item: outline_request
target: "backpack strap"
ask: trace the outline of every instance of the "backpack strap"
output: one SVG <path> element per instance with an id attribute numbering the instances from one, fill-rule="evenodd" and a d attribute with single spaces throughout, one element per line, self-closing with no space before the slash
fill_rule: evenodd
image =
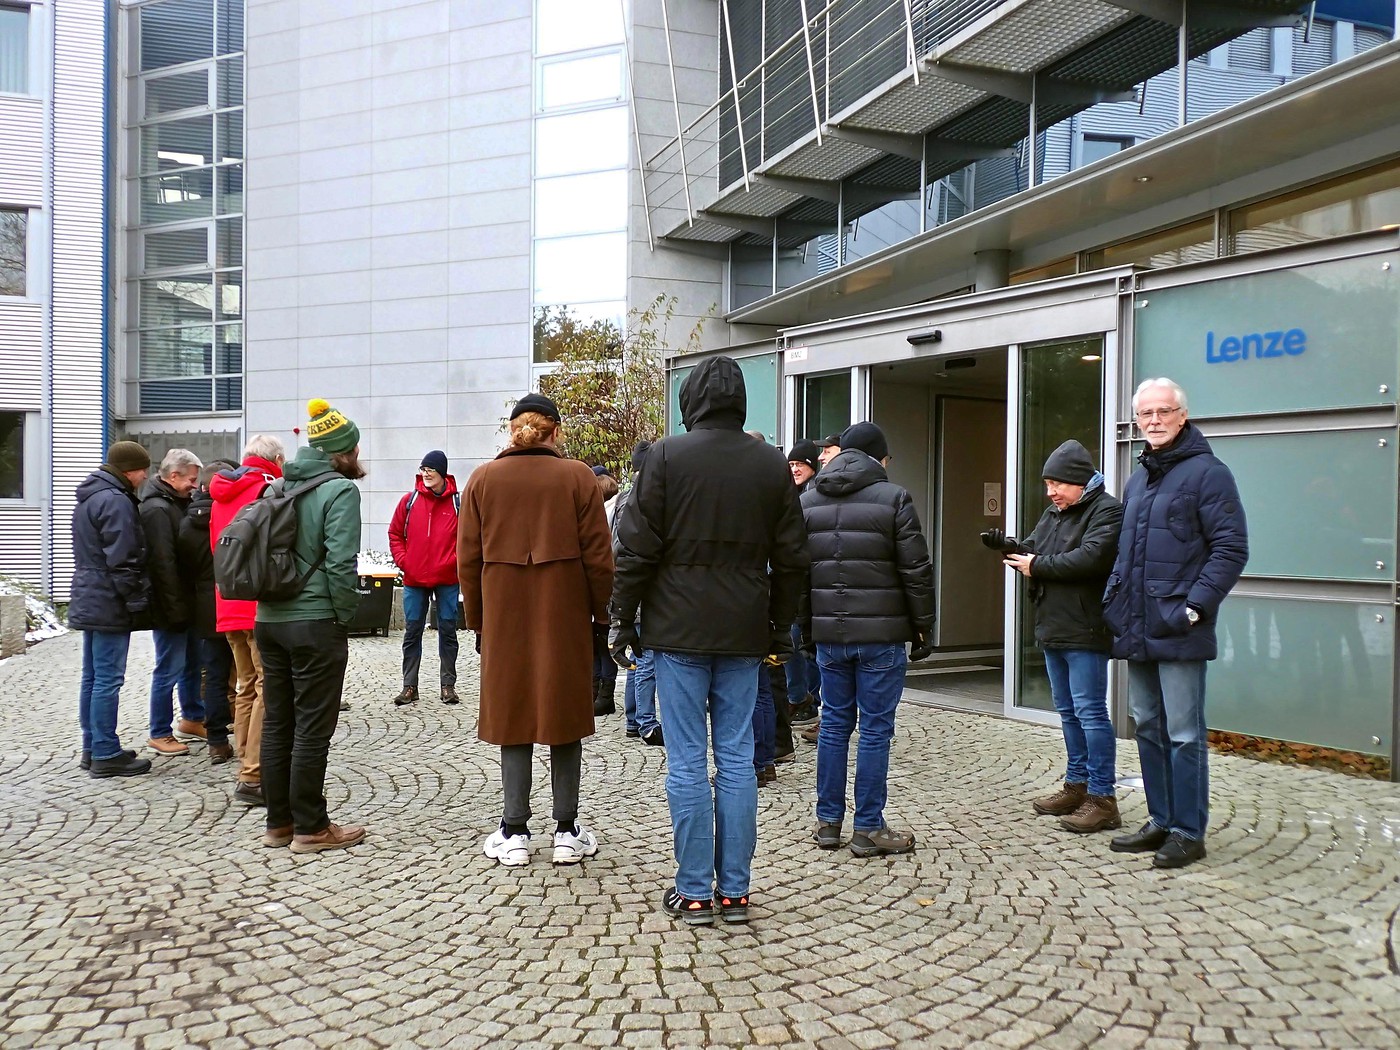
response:
<path id="1" fill-rule="evenodd" d="M 405 538 L 407 535 L 407 528 L 411 511 L 419 496 L 419 492 L 415 489 L 409 496 L 405 509 L 404 528 Z M 460 508 L 461 498 L 460 493 L 454 491 L 452 495 L 454 510 L 460 518 Z"/>

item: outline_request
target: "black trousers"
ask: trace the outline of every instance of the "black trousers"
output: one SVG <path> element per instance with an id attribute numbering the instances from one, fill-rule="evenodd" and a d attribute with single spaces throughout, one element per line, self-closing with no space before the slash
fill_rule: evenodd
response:
<path id="1" fill-rule="evenodd" d="M 775 754 L 782 755 L 793 752 L 794 748 L 791 724 L 791 709 L 784 665 L 774 666 L 764 665 L 761 670 L 770 674 L 772 691 L 776 713 Z"/>
<path id="2" fill-rule="evenodd" d="M 329 746 L 337 724 L 348 655 L 347 629 L 331 620 L 306 620 L 281 623 L 256 622 L 255 637 L 262 658 L 264 711 L 261 750 L 261 775 L 269 829 L 293 825 L 294 834 L 316 834 L 330 825 L 323 793 Z"/>
<path id="3" fill-rule="evenodd" d="M 231 714 L 228 695 L 230 671 L 233 663 L 233 653 L 224 635 L 217 634 L 211 638 L 201 636 L 199 643 L 201 680 L 200 693 L 205 715 L 205 724 L 208 744 L 224 745 L 228 743 Z"/>

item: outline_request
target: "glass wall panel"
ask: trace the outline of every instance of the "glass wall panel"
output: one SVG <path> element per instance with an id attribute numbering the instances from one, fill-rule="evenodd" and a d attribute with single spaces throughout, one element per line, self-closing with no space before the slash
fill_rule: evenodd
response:
<path id="1" fill-rule="evenodd" d="M 219 0 L 218 19 L 218 53 L 225 54 L 244 50 L 244 0 Z"/>
<path id="2" fill-rule="evenodd" d="M 215 380 L 215 396 L 214 411 L 236 411 L 242 408 L 242 380 L 241 376 L 219 378 Z"/>
<path id="3" fill-rule="evenodd" d="M 621 15 L 622 7 L 618 0 L 537 0 L 535 21 L 536 31 L 536 54 L 545 55 L 586 49 L 622 43 L 625 38 Z"/>
<path id="4" fill-rule="evenodd" d="M 1187 263 L 1207 261 L 1217 257 L 1214 218 L 1208 217 L 1198 221 L 1090 252 L 1087 257 L 1088 269 L 1092 270 L 1130 264 L 1151 269 Z"/>
<path id="5" fill-rule="evenodd" d="M 625 295 L 627 234 L 621 232 L 606 234 L 535 241 L 534 300 L 538 303 L 569 303 L 619 299 Z"/>
<path id="6" fill-rule="evenodd" d="M 1201 417 L 1360 407 L 1395 404 L 1400 355 L 1400 253 L 1338 260 L 1178 287 L 1141 291 L 1134 298 L 1134 380 L 1167 375 L 1186 388 L 1191 416 Z"/>
<path id="7" fill-rule="evenodd" d="M 686 379 L 693 370 L 693 365 L 672 369 L 668 376 L 667 434 L 678 434 L 686 432 L 681 417 L 679 405 L 679 392 Z"/>
<path id="8" fill-rule="evenodd" d="M 213 293 L 211 274 L 200 274 L 166 279 L 149 279 L 140 281 L 140 300 L 139 323 L 141 328 L 191 324 L 209 324 L 212 318 Z"/>
<path id="9" fill-rule="evenodd" d="M 232 320 L 241 318 L 242 314 L 241 306 L 242 276 L 241 270 L 216 274 L 218 293 L 215 300 L 216 312 L 216 320 Z"/>
<path id="10" fill-rule="evenodd" d="M 243 115 L 241 110 L 218 114 L 218 161 L 243 160 Z"/>
<path id="11" fill-rule="evenodd" d="M 1022 348 L 1019 473 L 1020 505 L 1006 520 L 1019 538 L 1030 534 L 1048 505 L 1041 472 L 1050 453 L 1066 440 L 1076 440 L 1085 446 L 1096 463 L 1102 466 L 1102 443 L 1103 337 L 1095 337 Z M 1024 577 L 1017 576 L 1019 590 L 1018 615 L 1019 678 L 1016 705 L 1046 711 L 1054 710 L 1042 652 L 1035 644 L 1034 610 Z"/>
<path id="12" fill-rule="evenodd" d="M 818 441 L 824 437 L 844 430 L 851 422 L 851 375 L 849 371 L 829 375 L 808 377 L 803 380 L 803 433 L 798 436 Z"/>
<path id="13" fill-rule="evenodd" d="M 141 133 L 140 171 L 145 174 L 170 169 L 201 166 L 213 163 L 213 118 L 207 115 L 188 119 L 161 122 L 143 127 Z"/>
<path id="14" fill-rule="evenodd" d="M 243 60 L 240 56 L 218 63 L 218 104 L 220 108 L 243 105 Z"/>
<path id="15" fill-rule="evenodd" d="M 572 346 L 614 342 L 623 339 L 626 306 L 622 300 L 604 302 L 536 307 L 533 312 L 532 336 L 533 358 L 536 363 L 552 362 Z"/>
<path id="16" fill-rule="evenodd" d="M 1237 480 L 1250 529 L 1249 575 L 1371 581 L 1393 579 L 1393 559 L 1396 547 L 1397 453 L 1394 428 L 1379 430 L 1359 430 L 1211 437 L 1212 450 L 1230 467 Z"/>
<path id="17" fill-rule="evenodd" d="M 1206 714 L 1209 728 L 1265 737 L 1309 743 L 1372 754 L 1389 754 L 1391 742 L 1395 607 L 1388 604 L 1250 597 L 1235 593 L 1221 607 L 1218 626 L 1220 657 L 1209 665 Z"/>
<path id="18" fill-rule="evenodd" d="M 213 197 L 213 169 L 188 170 L 160 175 L 149 176 L 141 179 L 141 221 L 146 224 L 157 224 L 209 217 L 212 213 Z"/>
<path id="19" fill-rule="evenodd" d="M 539 237 L 551 237 L 625 229 L 627 217 L 628 173 L 625 169 L 607 172 L 536 180 L 535 186 L 535 234 Z"/>
<path id="20" fill-rule="evenodd" d="M 213 55 L 213 0 L 166 0 L 140 9 L 141 68 L 143 72 L 209 57 Z"/>
<path id="21" fill-rule="evenodd" d="M 220 215 L 243 213 L 243 170 L 241 165 L 221 167 L 217 169 L 217 183 L 218 191 L 217 212 Z M 241 222 L 236 224 L 240 231 L 238 235 L 241 242 Z M 230 224 L 220 223 L 221 228 Z M 241 243 L 239 250 L 241 259 Z"/>
<path id="22" fill-rule="evenodd" d="M 625 106 L 536 119 L 535 174 L 537 178 L 625 167 L 628 161 L 629 141 Z"/>
<path id="23" fill-rule="evenodd" d="M 149 79 L 145 82 L 145 96 L 144 115 L 149 118 L 191 108 L 206 108 L 209 103 L 209 78 L 207 70 L 199 69 L 169 76 Z"/>
<path id="24" fill-rule="evenodd" d="M 768 442 L 776 445 L 779 407 L 779 395 L 777 353 L 736 359 L 745 380 L 747 413 L 744 428 L 763 431 Z M 695 366 L 684 366 L 670 370 L 668 377 L 668 395 L 667 434 L 685 433 L 679 406 L 679 391 Z"/>
<path id="25" fill-rule="evenodd" d="M 143 262 L 146 272 L 177 267 L 208 266 L 208 225 L 187 229 L 148 233 L 143 236 L 144 252 Z"/>
<path id="26" fill-rule="evenodd" d="M 0 7 L 0 92 L 23 94 L 29 94 L 28 52 L 29 48 L 29 13 L 27 8 Z"/>
<path id="27" fill-rule="evenodd" d="M 1393 163 L 1237 209 L 1229 217 L 1231 251 L 1243 253 L 1370 230 L 1400 222 L 1400 164 Z"/>
<path id="28" fill-rule="evenodd" d="M 216 374 L 242 374 L 242 324 L 228 324 L 218 326 L 216 330 L 217 341 L 214 348 L 214 370 Z"/>
<path id="29" fill-rule="evenodd" d="M 0 295 L 25 296 L 27 289 L 27 210 L 5 209 L 0 211 Z"/>
<path id="30" fill-rule="evenodd" d="M 25 461 L 24 448 L 25 412 L 0 411 L 0 499 L 24 499 L 24 469 Z"/>
<path id="31" fill-rule="evenodd" d="M 542 109 L 577 106 L 623 99 L 622 56 L 620 51 L 574 59 L 545 62 L 540 65 L 540 105 Z"/>
<path id="32" fill-rule="evenodd" d="M 207 375 L 210 371 L 213 329 L 207 326 L 142 331 L 139 342 L 141 379 Z"/>
<path id="33" fill-rule="evenodd" d="M 140 384 L 140 413 L 192 413 L 209 412 L 211 408 L 211 398 L 212 380 L 207 379 L 183 380 L 146 381 Z"/>

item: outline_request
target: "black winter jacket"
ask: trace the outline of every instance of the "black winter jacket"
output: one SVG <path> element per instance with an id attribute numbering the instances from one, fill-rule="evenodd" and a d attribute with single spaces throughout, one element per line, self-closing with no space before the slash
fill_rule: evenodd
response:
<path id="1" fill-rule="evenodd" d="M 810 603 L 804 603 L 803 639 L 828 644 L 887 644 L 908 642 L 930 637 L 935 619 L 933 572 L 926 541 L 909 492 L 889 481 L 883 465 L 863 452 L 848 449 L 831 460 L 801 497 L 810 557 Z"/>
<path id="2" fill-rule="evenodd" d="M 159 477 L 151 477 L 142 487 L 139 494 L 141 523 L 144 527 L 149 558 L 148 567 L 152 587 L 151 622 L 155 627 L 170 630 L 182 630 L 189 627 L 191 618 L 192 589 L 179 568 L 176 544 L 179 527 L 189 505 L 189 500 L 178 496 L 170 485 Z"/>
<path id="3" fill-rule="evenodd" d="M 1102 594 L 1113 565 L 1123 516 L 1122 504 L 1105 490 L 1100 476 L 1086 490 L 1079 501 L 1061 511 L 1050 505 L 1024 544 L 1037 553 L 1031 564 L 1030 595 L 1035 607 L 1037 642 L 1044 648 L 1080 649 L 1107 652 L 1111 646 L 1111 635 L 1103 619 Z"/>
<path id="4" fill-rule="evenodd" d="M 1240 577 L 1248 559 L 1247 524 L 1235 480 L 1229 468 L 1213 454 L 1207 439 L 1188 422 L 1173 444 L 1157 452 L 1145 447 L 1139 458 L 1142 467 L 1129 479 L 1123 495 L 1124 515 L 1117 558 L 1104 594 L 1105 618 L 1114 636 L 1113 656 L 1136 661 L 1212 660 L 1217 656 L 1216 621 L 1218 608 Z M 1199 611 L 1200 621 L 1192 626 L 1186 612 L 1188 605 Z"/>
<path id="5" fill-rule="evenodd" d="M 640 619 L 642 644 L 648 649 L 721 656 L 764 656 L 771 650 L 775 626 L 784 631 L 793 621 L 808 565 L 797 493 L 782 452 L 745 434 L 746 398 L 742 374 L 734 360 L 718 356 L 699 364 L 682 385 L 679 401 L 686 434 L 665 437 L 651 446 L 616 525 L 616 571 L 611 608 L 612 622 L 630 624 Z"/>
<path id="6" fill-rule="evenodd" d="M 75 568 L 71 583 L 68 622 L 72 629 L 123 633 L 146 627 L 151 588 L 146 573 L 147 557 L 144 531 L 140 521 L 136 494 L 124 476 L 105 466 L 89 476 L 78 487 L 72 527 Z"/>
<path id="7" fill-rule="evenodd" d="M 216 622 L 216 590 L 210 534 L 210 525 L 213 500 L 207 491 L 199 491 L 191 500 L 188 511 L 180 523 L 177 539 L 177 549 L 180 575 L 191 587 L 191 624 L 201 638 L 214 638 L 218 633 Z"/>

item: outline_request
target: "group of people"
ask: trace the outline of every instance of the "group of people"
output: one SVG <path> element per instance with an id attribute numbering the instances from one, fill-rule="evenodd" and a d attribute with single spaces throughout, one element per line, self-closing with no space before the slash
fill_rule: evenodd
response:
<path id="1" fill-rule="evenodd" d="M 721 355 L 698 364 L 678 393 L 684 431 L 635 450 L 630 488 L 609 494 L 591 468 L 564 455 L 565 420 L 548 396 L 527 393 L 510 412 L 508 446 L 458 488 L 441 451 L 424 456 L 415 488 L 400 501 L 389 531 L 395 559 L 404 572 L 405 641 L 401 705 L 417 700 L 422 635 L 430 605 L 437 604 L 442 702 L 454 704 L 459 614 L 480 653 L 479 739 L 500 748 L 503 813 L 482 851 L 508 867 L 530 862 L 534 746 L 550 748 L 554 863 L 576 863 L 599 851 L 598 834 L 579 822 L 583 743 L 608 700 L 598 687 L 597 642 L 606 631 L 608 657 L 629 671 L 628 731 L 665 750 L 676 869 L 659 905 L 688 924 L 747 921 L 759 782 L 790 746 L 793 715 L 811 721 L 817 746 L 815 845 L 864 857 L 909 852 L 916 836 L 885 822 L 890 747 L 907 664 L 933 652 L 933 566 L 911 494 L 887 478 L 888 440 L 870 421 L 784 453 L 744 432 L 747 393 L 737 362 Z M 85 631 L 81 717 L 85 763 L 96 777 L 146 772 L 150 763 L 119 747 L 114 724 L 129 632 L 161 616 L 157 675 L 168 680 L 179 640 L 200 654 L 173 677 L 205 685 L 179 725 L 201 724 L 215 761 L 258 751 L 251 723 L 227 745 L 227 696 L 241 696 L 243 660 L 219 661 L 245 644 L 262 664 L 261 799 L 268 809 L 263 843 L 305 853 L 354 845 L 366 832 L 330 821 L 322 787 L 347 664 L 346 626 L 354 614 L 359 528 L 359 428 L 319 398 L 309 403 L 308 445 L 289 463 L 267 437 L 251 440 L 242 465 L 209 472 L 186 454 L 169 453 L 160 475 L 161 524 L 140 528 L 147 457 L 139 445 L 120 441 L 81 490 L 74 525 L 78 564 L 69 621 Z M 1208 804 L 1203 713 L 1205 662 L 1215 656 L 1214 618 L 1248 557 L 1244 517 L 1232 476 L 1187 418 L 1185 391 L 1163 378 L 1140 386 L 1133 407 L 1148 444 L 1119 504 L 1081 444 L 1066 441 L 1044 465 L 1049 509 L 1023 543 L 992 529 L 983 539 L 1028 579 L 1068 755 L 1064 787 L 1033 805 L 1079 832 L 1120 827 L 1105 680 L 1110 653 L 1126 660 L 1150 820 L 1137 832 L 1113 840 L 1114 850 L 1153 850 L 1158 867 L 1179 867 L 1203 856 Z M 269 489 L 295 498 L 296 558 L 307 573 L 295 598 L 255 603 L 251 634 L 224 617 L 226 603 L 193 553 L 218 547 L 220 512 Z M 155 599 L 154 543 L 169 529 L 191 540 L 180 587 L 213 618 L 183 620 Z M 851 834 L 845 837 L 851 738 L 857 730 Z M 152 747 L 161 712 L 153 692 Z M 784 692 L 781 714 L 771 701 L 774 685 Z"/>

